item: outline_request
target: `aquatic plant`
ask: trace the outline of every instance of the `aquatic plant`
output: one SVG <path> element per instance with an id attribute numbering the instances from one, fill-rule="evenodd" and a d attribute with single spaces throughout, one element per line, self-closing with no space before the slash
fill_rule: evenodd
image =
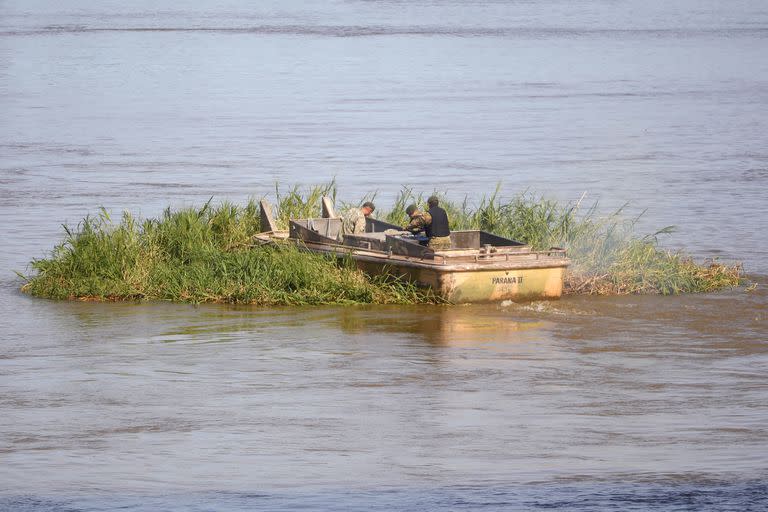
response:
<path id="1" fill-rule="evenodd" d="M 410 304 L 441 301 L 432 293 L 407 282 L 389 277 L 371 277 L 355 269 L 351 261 L 305 252 L 289 245 L 264 246 L 255 237 L 260 231 L 260 208 L 254 199 L 242 207 L 226 201 L 214 206 L 212 199 L 200 208 L 166 209 L 159 218 L 140 221 L 127 212 L 115 223 L 103 207 L 97 215 L 84 218 L 75 229 L 64 225 L 65 239 L 54 248 L 49 258 L 34 259 L 22 290 L 37 296 L 59 299 L 103 300 L 164 300 L 194 302 L 221 302 L 275 305 L 374 303 Z M 481 229 L 530 244 L 534 248 L 566 247 L 572 262 L 566 277 L 566 293 L 613 294 L 646 293 L 669 294 L 712 291 L 740 284 L 741 267 L 714 262 L 699 264 L 686 255 L 661 249 L 658 238 L 674 231 L 669 226 L 646 237 L 635 232 L 637 218 L 625 218 L 622 209 L 601 217 L 596 203 L 584 209 L 583 199 L 567 205 L 526 192 L 504 200 L 499 186 L 490 196 L 482 196 L 474 206 L 466 197 L 459 203 L 438 192 L 453 229 Z M 320 216 L 320 199 L 327 195 L 336 198 L 336 182 L 302 189 L 296 186 L 284 193 L 275 187 L 277 225 L 286 229 L 289 218 Z M 389 210 L 375 212 L 388 222 L 403 225 L 407 220 L 404 210 L 411 202 L 423 207 L 425 194 L 402 188 Z"/>
<path id="2" fill-rule="evenodd" d="M 302 191 L 301 186 L 295 185 L 286 193 L 281 193 L 279 184 L 275 185 L 276 210 L 274 213 L 277 224 L 280 229 L 288 229 L 289 219 L 296 219 L 317 217 L 321 217 L 321 201 L 323 197 L 330 197 L 332 201 L 336 201 L 337 191 L 337 187 L 334 179 L 327 184 L 308 187 Z"/>
<path id="3" fill-rule="evenodd" d="M 647 293 L 670 294 L 708 292 L 739 285 L 742 279 L 740 265 L 728 265 L 712 261 L 701 265 L 683 253 L 668 251 L 660 247 L 659 236 L 674 233 L 674 226 L 668 226 L 643 237 L 636 232 L 637 217 L 625 217 L 624 207 L 601 217 L 597 202 L 583 208 L 584 197 L 573 203 L 564 204 L 525 192 L 506 200 L 501 198 L 501 189 L 498 185 L 492 195 L 481 197 L 476 207 L 471 205 L 466 197 L 460 202 L 453 201 L 443 193 L 432 192 L 440 198 L 440 205 L 447 211 L 452 229 L 480 229 L 523 242 L 538 250 L 554 247 L 566 248 L 572 263 L 566 275 L 566 293 L 611 294 L 628 294 Z M 415 203 L 425 208 L 424 193 L 417 193 L 406 187 L 401 190 L 394 202 L 395 208 L 383 214 L 387 221 L 398 224 L 405 222 L 405 205 Z"/>
<path id="4" fill-rule="evenodd" d="M 164 300 L 188 302 L 219 302 L 267 305 L 296 305 L 374 303 L 410 304 L 441 301 L 430 292 L 407 282 L 389 277 L 370 277 L 355 268 L 352 262 L 302 251 L 290 245 L 269 246 L 257 244 L 253 236 L 260 232 L 258 206 L 252 200 L 243 208 L 227 202 L 215 207 L 209 201 L 200 209 L 165 210 L 161 218 L 139 222 L 127 212 L 116 224 L 104 208 L 97 216 L 88 216 L 74 229 L 65 226 L 65 239 L 53 249 L 51 257 L 33 260 L 31 266 L 35 274 L 28 278 L 23 290 L 35 296 L 59 299 L 102 300 Z M 303 206 L 293 196 L 289 204 Z"/>

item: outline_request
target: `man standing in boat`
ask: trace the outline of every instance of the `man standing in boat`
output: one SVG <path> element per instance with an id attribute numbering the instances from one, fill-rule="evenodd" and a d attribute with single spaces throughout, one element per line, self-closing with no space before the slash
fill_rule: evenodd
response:
<path id="1" fill-rule="evenodd" d="M 367 201 L 358 208 L 351 208 L 342 215 L 342 224 L 339 232 L 338 239 L 339 242 L 343 241 L 343 236 L 346 234 L 360 234 L 365 232 L 366 224 L 366 217 L 370 216 L 375 209 L 374 203 Z"/>
<path id="2" fill-rule="evenodd" d="M 428 238 L 428 246 L 434 250 L 450 249 L 451 245 L 449 224 L 447 214 L 439 205 L 439 199 L 435 196 L 431 196 L 427 202 L 430 209 L 426 212 L 420 212 L 415 204 L 409 205 L 406 211 L 411 220 L 409 224 L 403 228 L 415 234 L 423 231 Z"/>

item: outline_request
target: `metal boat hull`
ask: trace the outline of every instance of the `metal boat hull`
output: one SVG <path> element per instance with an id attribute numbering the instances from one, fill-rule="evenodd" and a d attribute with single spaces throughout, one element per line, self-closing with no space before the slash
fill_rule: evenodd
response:
<path id="1" fill-rule="evenodd" d="M 494 259 L 457 262 L 452 262 L 450 258 L 441 259 L 439 252 L 433 260 L 419 259 L 350 247 L 321 243 L 303 242 L 295 241 L 312 252 L 334 254 L 339 257 L 350 257 L 360 269 L 371 275 L 386 274 L 404 278 L 435 291 L 439 296 L 452 303 L 473 303 L 546 299 L 557 299 L 562 295 L 565 270 L 569 262 L 560 251 L 550 255 L 544 252 L 512 254 L 507 257 Z"/>
<path id="2" fill-rule="evenodd" d="M 546 299 L 556 299 L 562 296 L 565 269 L 565 265 L 535 268 L 527 267 L 516 267 L 513 263 L 504 269 L 479 267 L 462 269 L 441 268 L 438 264 L 424 269 L 400 264 L 395 261 L 386 262 L 362 261 L 353 255 L 358 267 L 372 275 L 387 273 L 404 277 L 423 286 L 431 288 L 439 295 L 451 303 L 473 303 Z"/>

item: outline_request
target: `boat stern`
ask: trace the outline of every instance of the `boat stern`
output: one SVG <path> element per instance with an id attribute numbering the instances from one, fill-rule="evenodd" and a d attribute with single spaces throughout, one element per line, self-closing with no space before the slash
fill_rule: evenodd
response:
<path id="1" fill-rule="evenodd" d="M 445 273 L 439 276 L 437 280 L 441 295 L 453 303 L 495 302 L 506 300 L 528 300 L 560 298 L 562 294 L 566 264 L 541 268 L 532 268 L 501 270 L 480 270 Z"/>

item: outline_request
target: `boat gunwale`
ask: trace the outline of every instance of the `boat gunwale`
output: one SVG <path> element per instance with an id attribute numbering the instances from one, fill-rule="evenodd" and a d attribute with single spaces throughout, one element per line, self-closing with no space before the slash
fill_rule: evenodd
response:
<path id="1" fill-rule="evenodd" d="M 257 234 L 260 244 L 271 244 L 287 243 L 316 253 L 333 254 L 339 257 L 349 256 L 370 263 L 387 264 L 434 270 L 441 272 L 455 272 L 490 271 L 568 267 L 572 261 L 566 256 L 566 249 L 554 248 L 540 251 L 530 250 L 526 252 L 518 251 L 507 251 L 494 253 L 489 257 L 484 254 L 478 253 L 473 261 L 454 261 L 456 259 L 470 256 L 446 256 L 445 252 L 454 250 L 434 252 L 434 259 L 427 259 L 358 247 L 348 246 L 337 243 L 328 243 L 308 241 L 287 236 L 288 232 L 280 231 Z M 528 261 L 519 261 L 524 257 L 536 257 Z"/>
<path id="2" fill-rule="evenodd" d="M 512 254 L 512 256 L 537 256 L 533 261 L 514 261 L 510 259 L 478 259 L 474 261 L 450 262 L 450 258 L 441 257 L 439 253 L 435 254 L 442 261 L 421 259 L 410 256 L 393 254 L 387 252 L 346 246 L 339 244 L 327 244 L 288 238 L 284 241 L 304 247 L 311 251 L 329 254 L 334 254 L 339 257 L 348 256 L 370 263 L 388 264 L 435 270 L 441 272 L 472 272 L 526 269 L 567 267 L 570 263 L 570 259 L 566 257 L 564 249 L 556 249 L 552 251 L 532 251 L 528 253 L 522 253 Z M 563 256 L 550 256 L 553 251 Z"/>

